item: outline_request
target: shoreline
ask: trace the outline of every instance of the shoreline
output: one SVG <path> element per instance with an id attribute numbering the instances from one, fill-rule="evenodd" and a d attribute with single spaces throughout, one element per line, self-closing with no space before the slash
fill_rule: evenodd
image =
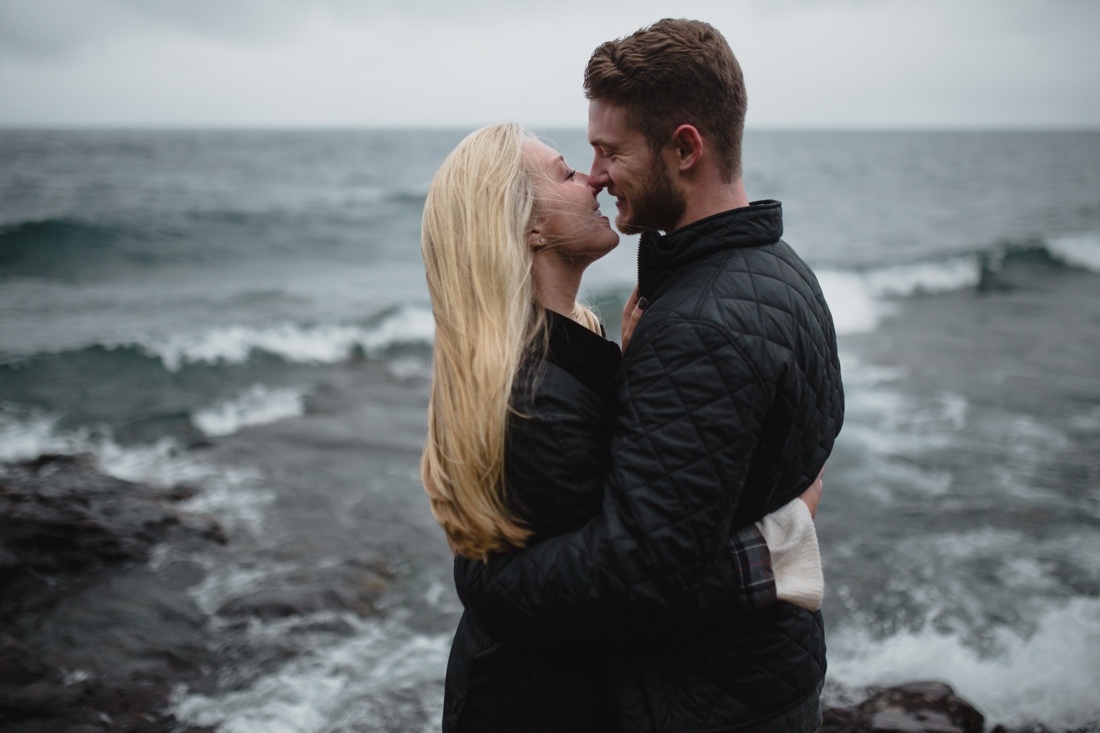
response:
<path id="1" fill-rule="evenodd" d="M 0 599 L 0 617 L 6 630 L 0 637 L 0 723 L 15 725 L 23 733 L 84 725 L 83 730 L 174 731 L 178 733 L 213 733 L 218 726 L 188 726 L 172 714 L 172 693 L 181 683 L 214 693 L 222 653 L 204 638 L 210 618 L 185 593 L 202 577 L 201 565 L 177 559 L 160 568 L 151 567 L 158 547 L 170 543 L 180 556 L 230 542 L 216 520 L 179 511 L 179 504 L 202 489 L 183 486 L 165 490 L 106 476 L 86 456 L 44 455 L 34 460 L 0 465 Z M 372 616 L 395 577 L 382 559 L 346 558 L 326 576 L 293 586 L 252 593 L 223 604 L 214 614 L 228 624 L 245 624 L 329 612 Z M 871 731 L 934 730 L 943 733 L 984 733 L 986 716 L 942 681 L 916 681 L 889 687 L 867 689 L 865 700 L 840 706 L 823 706 L 823 733 L 867 733 Z M 1036 721 L 1016 729 L 997 724 L 990 733 L 1081 733 L 1100 731 L 1100 722 L 1073 729 L 1052 729 Z"/>

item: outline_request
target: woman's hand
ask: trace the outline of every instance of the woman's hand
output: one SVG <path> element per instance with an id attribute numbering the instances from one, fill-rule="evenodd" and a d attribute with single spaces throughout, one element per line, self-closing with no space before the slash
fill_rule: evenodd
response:
<path id="1" fill-rule="evenodd" d="M 816 513 L 818 505 L 823 489 L 823 476 L 825 472 L 825 467 L 823 466 L 815 481 L 801 494 L 799 498 L 806 503 L 810 511 L 811 517 L 816 517 Z"/>
<path id="2" fill-rule="evenodd" d="M 622 317 L 622 347 L 624 352 L 634 331 L 648 303 L 645 298 L 639 298 L 637 286 L 635 287 L 627 301 L 624 307 Z"/>

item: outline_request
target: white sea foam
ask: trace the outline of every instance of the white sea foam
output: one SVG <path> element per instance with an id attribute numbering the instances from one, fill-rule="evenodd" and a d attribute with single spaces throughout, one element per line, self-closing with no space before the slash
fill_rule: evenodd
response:
<path id="1" fill-rule="evenodd" d="M 225 563 L 223 559 L 198 557 L 196 561 L 204 565 L 205 574 L 202 581 L 188 589 L 188 594 L 205 614 L 213 618 L 215 613 L 228 601 L 271 586 L 273 579 L 284 577 L 297 569 L 294 563 L 276 561 L 269 557 L 258 563 L 250 565 Z"/>
<path id="2" fill-rule="evenodd" d="M 894 314 L 898 308 L 890 299 L 956 291 L 976 286 L 980 277 L 974 257 L 961 257 L 942 261 L 906 264 L 859 271 L 846 271 L 822 269 L 817 274 L 823 292 L 829 304 L 838 334 L 845 335 L 873 332 L 884 318 Z"/>
<path id="3" fill-rule="evenodd" d="M 939 261 L 903 264 L 866 271 L 863 276 L 871 291 L 877 297 L 905 297 L 950 292 L 978 286 L 979 272 L 975 258 L 968 256 Z"/>
<path id="4" fill-rule="evenodd" d="M 865 277 L 853 272 L 824 270 L 817 273 L 819 282 L 830 309 L 838 335 L 849 335 L 874 331 L 882 319 L 890 315 L 896 310 L 895 306 L 876 297 Z"/>
<path id="5" fill-rule="evenodd" d="M 172 710 L 176 717 L 193 725 L 215 726 L 224 733 L 310 733 L 331 730 L 361 729 L 370 722 L 380 730 L 436 730 L 442 713 L 442 681 L 452 633 L 426 634 L 411 629 L 400 613 L 381 619 L 363 619 L 341 614 L 338 618 L 356 631 L 351 637 L 330 638 L 319 634 L 311 638 L 307 627 L 311 620 L 293 620 L 253 626 L 252 633 L 282 639 L 296 635 L 306 651 L 242 688 L 216 696 L 193 693 L 181 687 L 174 697 Z M 264 643 L 262 639 L 254 638 L 253 643 Z"/>
<path id="6" fill-rule="evenodd" d="M 427 358 L 420 358 L 413 356 L 393 359 L 388 364 L 388 371 L 395 379 L 429 378 L 431 375 L 431 361 Z"/>
<path id="7" fill-rule="evenodd" d="M 245 363 L 255 351 L 272 353 L 292 362 L 315 364 L 339 363 L 359 351 L 372 354 L 398 344 L 430 342 L 434 333 L 434 322 L 429 308 L 409 306 L 397 310 L 372 325 L 344 324 L 315 325 L 311 326 L 287 323 L 264 327 L 229 326 L 192 334 L 176 334 L 162 339 L 150 339 L 140 345 L 144 350 L 160 358 L 169 370 L 175 371 L 187 363 Z"/>
<path id="8" fill-rule="evenodd" d="M 1100 682 L 1100 599 L 1078 598 L 1052 606 L 1041 616 L 1032 633 L 1026 635 L 1006 630 L 997 631 L 996 654 L 981 653 L 964 645 L 957 637 L 930 629 L 901 633 L 879 641 L 863 630 L 851 629 L 830 633 L 828 681 L 856 691 L 869 685 L 894 684 L 917 679 L 941 679 L 952 683 L 957 693 L 974 704 L 986 717 L 987 730 L 999 723 L 1014 727 L 1040 721 L 1053 729 L 1070 729 L 1100 722 L 1100 701 L 1095 692 Z"/>
<path id="9" fill-rule="evenodd" d="M 304 415 L 306 390 L 291 388 L 274 389 L 257 384 L 234 398 L 199 411 L 192 416 L 192 423 L 205 434 L 212 437 L 230 435 L 246 427 L 265 424 L 288 418 Z"/>
<path id="10" fill-rule="evenodd" d="M 1089 410 L 1085 413 L 1072 416 L 1069 419 L 1069 423 L 1075 430 L 1090 431 L 1100 430 L 1100 407 Z"/>
<path id="11" fill-rule="evenodd" d="M 1087 269 L 1093 272 L 1100 273 L 1100 235 L 1094 234 L 1081 234 L 1081 235 L 1057 238 L 1049 242 L 1049 248 L 1053 254 L 1068 264 Z"/>
<path id="12" fill-rule="evenodd" d="M 57 420 L 54 416 L 39 413 L 22 415 L 0 408 L 0 462 L 12 462 L 32 459 L 44 454 L 57 453 L 74 453 L 85 452 L 85 448 L 92 440 L 91 432 L 87 430 L 63 433 L 56 430 Z"/>
<path id="13" fill-rule="evenodd" d="M 274 496 L 261 487 L 261 475 L 257 469 L 245 467 L 234 467 L 210 464 L 181 449 L 173 439 L 165 438 L 151 444 L 123 446 L 116 442 L 108 429 L 101 427 L 85 427 L 73 430 L 59 429 L 57 417 L 41 413 L 22 413 L 0 408 L 0 462 L 15 462 L 53 453 L 90 455 L 103 473 L 126 480 L 162 487 L 169 487 L 185 483 L 203 487 L 195 496 L 183 505 L 190 511 L 217 515 L 222 525 L 245 527 L 256 533 L 261 527 L 265 509 Z"/>
<path id="14" fill-rule="evenodd" d="M 966 426 L 971 414 L 970 402 L 962 395 L 952 392 L 914 396 L 891 386 L 903 373 L 899 371 L 871 369 L 845 370 L 847 416 L 845 430 L 848 438 L 859 437 L 875 456 L 914 455 L 949 445 Z"/>

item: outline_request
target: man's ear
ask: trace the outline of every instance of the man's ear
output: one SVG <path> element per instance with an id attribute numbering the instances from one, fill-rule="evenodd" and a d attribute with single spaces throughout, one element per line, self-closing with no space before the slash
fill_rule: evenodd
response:
<path id="1" fill-rule="evenodd" d="M 675 161 L 678 168 L 682 173 L 694 168 L 698 163 L 703 153 L 703 139 L 697 128 L 692 125 L 685 124 L 678 127 L 673 134 L 672 141 L 672 147 L 675 154 Z"/>

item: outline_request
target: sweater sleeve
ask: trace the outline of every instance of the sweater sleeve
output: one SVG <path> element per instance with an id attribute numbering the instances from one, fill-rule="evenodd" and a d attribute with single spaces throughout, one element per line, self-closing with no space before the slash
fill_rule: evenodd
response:
<path id="1" fill-rule="evenodd" d="M 783 507 L 768 515 L 753 526 L 760 531 L 769 550 L 777 599 L 791 603 L 811 611 L 820 609 L 824 593 L 824 582 L 822 565 L 815 527 L 807 505 L 800 499 L 796 498 Z"/>
<path id="2" fill-rule="evenodd" d="M 527 549 L 491 558 L 488 563 L 459 559 L 455 566 L 456 586 L 463 603 L 481 626 L 509 635 L 549 635 L 572 628 L 600 632 L 619 630 L 624 623 L 679 618 L 686 614 L 711 614 L 775 599 L 771 570 L 740 553 L 736 539 L 731 543 L 730 528 L 773 389 L 758 373 L 736 342 L 713 325 L 669 318 L 637 333 L 619 376 L 619 411 L 611 447 L 611 469 L 605 486 L 602 512 L 579 531 L 550 538 Z M 753 546 L 759 555 L 762 541 Z"/>

